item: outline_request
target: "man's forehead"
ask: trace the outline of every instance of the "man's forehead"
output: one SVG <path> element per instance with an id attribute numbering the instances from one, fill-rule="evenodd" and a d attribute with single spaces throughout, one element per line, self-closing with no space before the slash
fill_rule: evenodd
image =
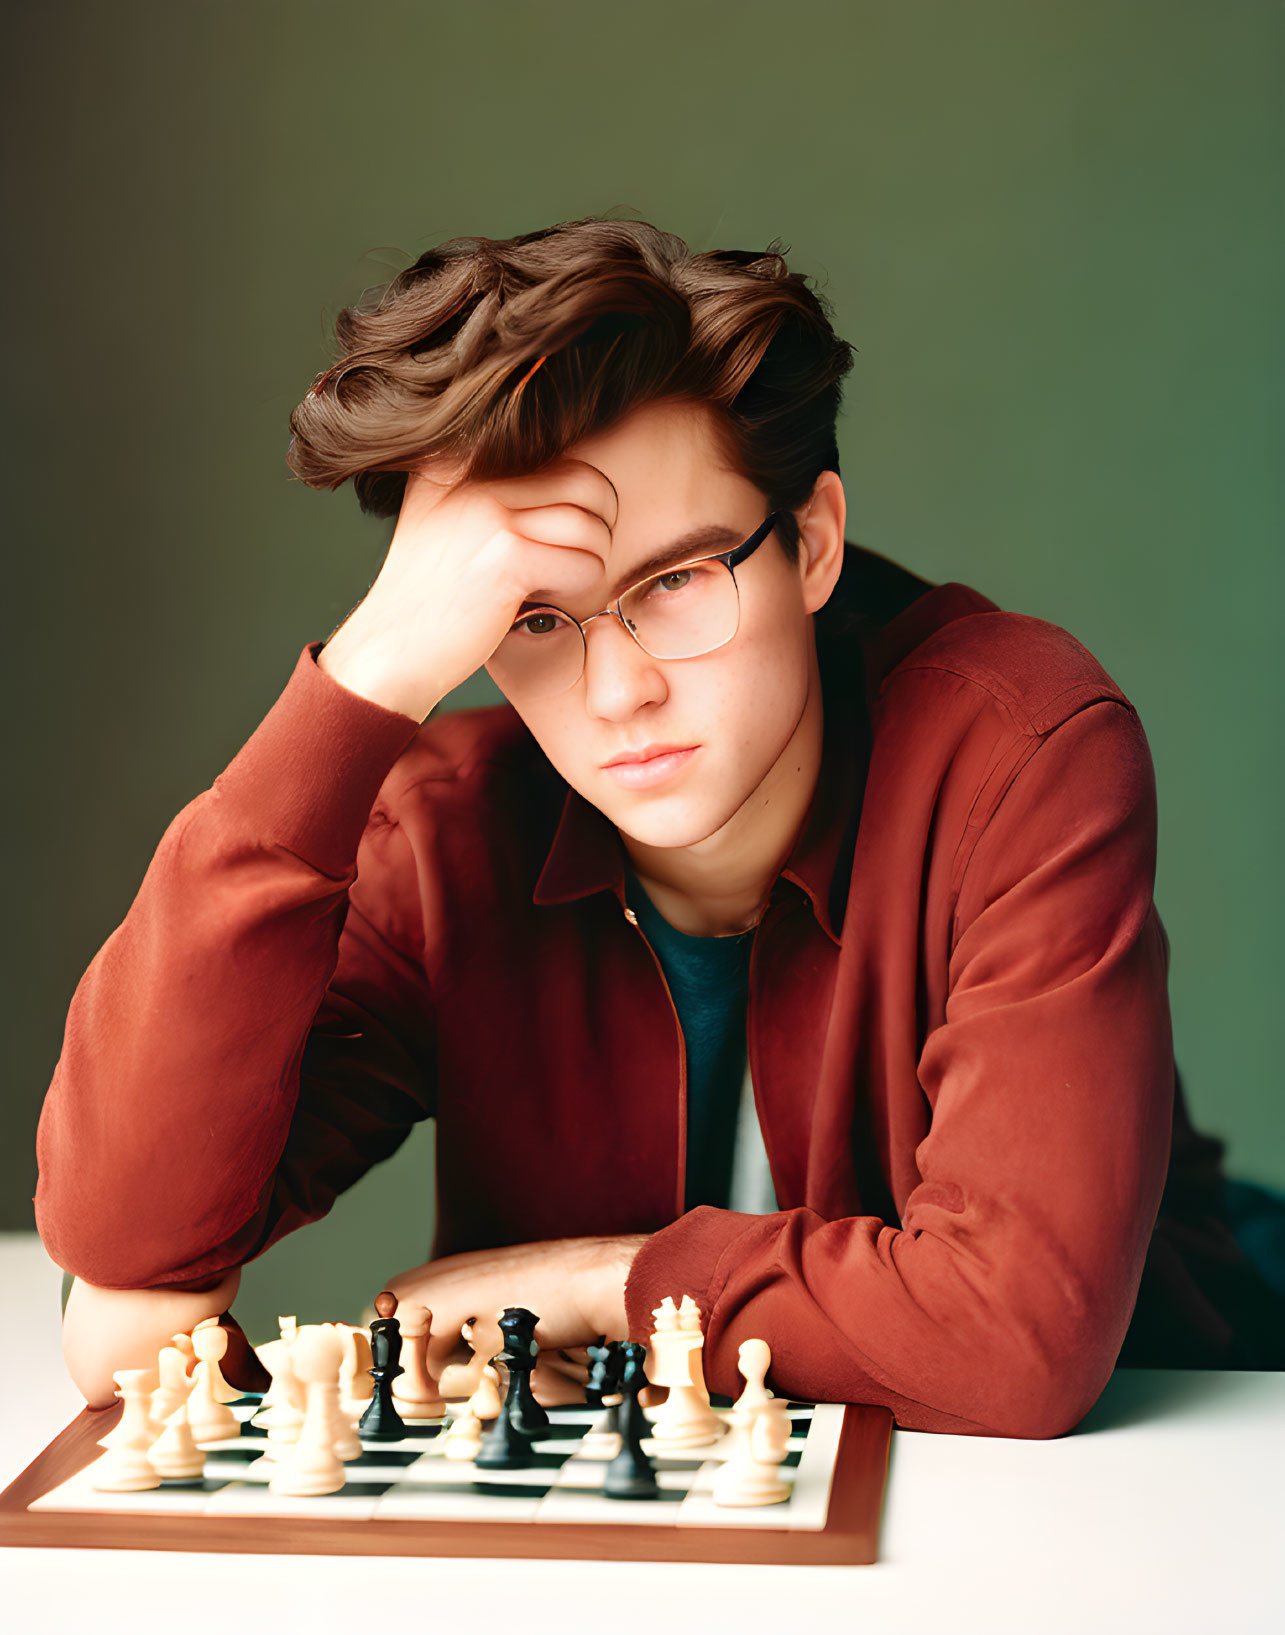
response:
<path id="1" fill-rule="evenodd" d="M 753 530 L 738 523 L 707 521 L 691 527 L 657 518 L 655 535 L 646 532 L 620 543 L 618 535 L 614 537 L 606 561 L 606 600 L 613 601 L 638 581 L 689 559 L 733 549 Z M 523 605 L 530 606 L 543 599 L 558 603 L 557 588 L 549 587 L 546 593 L 538 592 Z M 667 527 L 675 531 L 666 534 Z"/>

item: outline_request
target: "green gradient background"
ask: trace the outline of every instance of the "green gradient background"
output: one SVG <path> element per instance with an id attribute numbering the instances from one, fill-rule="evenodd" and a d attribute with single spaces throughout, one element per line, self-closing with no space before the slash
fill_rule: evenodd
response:
<path id="1" fill-rule="evenodd" d="M 166 823 L 223 768 L 279 693 L 304 642 L 326 635 L 374 577 L 392 525 L 362 519 L 351 492 L 316 494 L 288 477 L 286 417 L 326 359 L 323 335 L 336 310 L 433 242 L 462 233 L 505 236 L 589 212 L 639 213 L 701 248 L 761 246 L 778 233 L 835 305 L 839 330 L 860 349 L 839 431 L 851 537 L 936 580 L 963 579 L 1003 605 L 1063 624 L 1093 651 L 1138 707 L 1154 754 L 1161 803 L 1157 901 L 1171 939 L 1175 1043 L 1197 1122 L 1226 1138 L 1236 1174 L 1285 1184 L 1279 937 L 1281 746 L 1282 8 L 1271 3 L 689 4 L 182 3 L 9 5 L 3 95 L 6 225 L 7 698 L 11 895 L 0 1199 L 7 1228 L 30 1225 L 34 1125 L 78 976 L 126 911 Z M 427 1246 L 432 1132 L 425 1128 L 321 1222 L 251 1266 L 238 1312 L 250 1327 L 285 1305 L 304 1320 L 347 1315 Z"/>

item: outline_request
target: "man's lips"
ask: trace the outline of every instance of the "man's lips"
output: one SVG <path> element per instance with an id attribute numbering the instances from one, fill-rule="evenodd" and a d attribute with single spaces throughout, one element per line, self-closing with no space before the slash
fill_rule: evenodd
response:
<path id="1" fill-rule="evenodd" d="M 608 763 L 602 770 L 615 782 L 625 788 L 644 788 L 663 782 L 676 774 L 688 765 L 701 746 L 692 746 L 668 748 L 662 746 Z"/>
<path id="2" fill-rule="evenodd" d="M 625 752 L 604 765 L 604 770 L 615 766 L 641 763 L 669 754 L 680 753 L 693 746 L 669 745 L 653 745 L 636 752 Z"/>

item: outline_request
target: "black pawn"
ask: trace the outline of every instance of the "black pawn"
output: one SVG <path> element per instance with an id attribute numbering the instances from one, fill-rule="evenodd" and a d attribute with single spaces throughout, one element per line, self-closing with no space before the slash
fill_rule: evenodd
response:
<path id="1" fill-rule="evenodd" d="M 509 1371 L 508 1386 L 500 1413 L 483 1435 L 479 1451 L 474 1460 L 474 1466 L 484 1469 L 517 1469 L 530 1468 L 538 1462 L 533 1450 L 532 1436 L 521 1429 L 517 1394 L 514 1389 L 514 1375 Z M 502 1352 L 491 1361 L 505 1365 L 506 1373 L 509 1367 Z"/>
<path id="2" fill-rule="evenodd" d="M 590 1365 L 586 1389 L 586 1401 L 589 1407 L 603 1409 L 603 1397 L 616 1394 L 619 1390 L 620 1379 L 623 1372 L 624 1358 L 620 1341 L 605 1341 L 601 1345 L 587 1347 Z"/>
<path id="3" fill-rule="evenodd" d="M 590 1369 L 586 1390 L 586 1399 L 589 1405 L 605 1411 L 605 1419 L 600 1428 L 603 1435 L 618 1435 L 620 1430 L 620 1391 L 625 1359 L 622 1342 L 610 1341 L 599 1347 L 589 1347 Z M 609 1404 L 603 1404 L 606 1397 L 614 1398 Z"/>
<path id="4" fill-rule="evenodd" d="M 523 1435 L 533 1436 L 550 1425 L 548 1413 L 534 1398 L 531 1379 L 539 1349 L 533 1334 L 539 1318 L 524 1308 L 507 1308 L 498 1322 L 505 1344 L 499 1358 L 506 1366 L 509 1378 L 509 1399 L 514 1399 L 509 1411 L 516 1427 Z"/>
<path id="5" fill-rule="evenodd" d="M 640 1393 L 648 1384 L 643 1365 L 646 1348 L 639 1342 L 623 1342 L 624 1363 L 620 1386 L 623 1397 L 619 1417 L 621 1449 L 607 1467 L 603 1487 L 604 1495 L 611 1498 L 648 1499 L 658 1497 L 658 1486 L 654 1468 L 640 1444 L 650 1428 L 640 1401 Z"/>
<path id="6" fill-rule="evenodd" d="M 358 1437 L 368 1440 L 383 1441 L 401 1440 L 409 1433 L 394 1405 L 392 1396 L 393 1380 L 404 1372 L 399 1362 L 401 1343 L 400 1325 L 394 1317 L 398 1301 L 391 1291 L 382 1291 L 374 1300 L 378 1317 L 370 1326 L 373 1365 L 369 1372 L 375 1383 L 375 1393 L 358 1424 Z"/>

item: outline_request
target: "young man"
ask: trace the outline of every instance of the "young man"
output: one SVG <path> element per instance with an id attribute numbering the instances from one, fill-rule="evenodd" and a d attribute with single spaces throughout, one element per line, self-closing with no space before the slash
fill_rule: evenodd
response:
<path id="1" fill-rule="evenodd" d="M 1157 815 L 1150 755 L 1136 712 L 1090 653 L 1059 627 L 1005 611 L 963 584 L 932 585 L 847 542 L 833 423 L 849 351 L 779 256 L 698 256 L 646 224 L 588 221 L 509 241 L 442 245 L 339 331 L 349 352 L 296 411 L 294 469 L 320 487 L 351 477 L 374 510 L 400 470 L 394 540 L 371 590 L 329 641 L 306 647 L 282 696 L 229 769 L 170 825 L 130 912 L 79 985 L 40 1129 L 39 1223 L 54 1259 L 77 1275 L 66 1319 L 67 1360 L 90 1401 L 110 1398 L 110 1369 L 149 1355 L 177 1323 L 229 1307 L 243 1262 L 313 1218 L 426 1116 L 438 1120 L 437 1227 L 431 1259 L 390 1282 L 434 1311 L 434 1364 L 445 1362 L 467 1317 L 515 1303 L 539 1312 L 546 1401 L 583 1379 L 583 1346 L 603 1335 L 645 1339 L 662 1295 L 690 1291 L 703 1308 L 710 1385 L 734 1392 L 737 1346 L 755 1334 L 772 1347 L 774 1388 L 799 1398 L 885 1402 L 912 1429 L 1055 1436 L 1082 1418 L 1118 1360 L 1251 1366 L 1267 1356 L 1260 1286 L 1217 1216 L 1217 1146 L 1191 1132 L 1174 1067 L 1166 987 L 1168 944 L 1152 900 Z M 425 719 L 484 662 L 509 704 Z"/>

